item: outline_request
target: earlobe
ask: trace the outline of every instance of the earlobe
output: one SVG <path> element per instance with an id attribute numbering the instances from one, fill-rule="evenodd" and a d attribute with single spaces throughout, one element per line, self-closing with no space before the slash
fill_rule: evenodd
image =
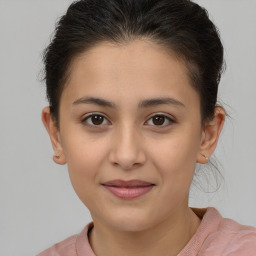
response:
<path id="1" fill-rule="evenodd" d="M 53 158 L 54 162 L 61 165 L 66 163 L 65 156 L 64 156 L 62 147 L 59 133 L 59 129 L 58 129 L 55 121 L 52 116 L 50 112 L 50 108 L 49 107 L 45 107 L 42 111 L 42 120 L 45 127 L 49 135 L 54 152 L 55 152 Z"/>
<path id="2" fill-rule="evenodd" d="M 219 138 L 221 132 L 224 124 L 225 118 L 225 110 L 221 107 L 216 107 L 215 109 L 215 113 L 213 119 L 205 124 L 203 129 L 201 142 L 200 147 L 197 158 L 197 162 L 200 163 L 204 164 L 208 162 L 208 160 L 213 153 L 217 145 Z"/>

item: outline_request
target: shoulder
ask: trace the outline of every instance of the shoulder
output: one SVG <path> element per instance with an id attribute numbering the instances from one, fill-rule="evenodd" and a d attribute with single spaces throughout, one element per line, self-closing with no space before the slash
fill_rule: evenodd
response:
<path id="1" fill-rule="evenodd" d="M 51 247 L 45 250 L 36 256 L 76 256 L 76 243 L 77 235 L 73 235 L 62 241 L 57 243 Z"/>
<path id="2" fill-rule="evenodd" d="M 93 227 L 93 223 L 91 222 L 87 224 L 80 234 L 75 235 L 71 236 L 60 242 L 56 243 L 56 244 L 37 255 L 38 256 L 73 256 L 82 255 L 95 256 L 90 246 L 87 235 L 89 230 Z"/>
<path id="3" fill-rule="evenodd" d="M 209 234 L 204 243 L 202 249 L 202 255 L 211 255 L 210 252 L 218 252 L 218 255 L 229 256 L 244 256 L 242 255 L 251 256 L 256 256 L 256 228 L 251 226 L 242 225 L 233 220 L 221 217 L 217 210 L 213 208 L 209 208 L 213 215 L 218 216 L 218 221 L 215 229 Z"/>

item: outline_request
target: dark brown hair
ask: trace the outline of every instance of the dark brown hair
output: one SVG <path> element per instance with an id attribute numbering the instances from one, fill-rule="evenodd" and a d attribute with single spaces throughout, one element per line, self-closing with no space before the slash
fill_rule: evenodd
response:
<path id="1" fill-rule="evenodd" d="M 66 13 L 60 19 L 57 24 L 54 36 L 51 42 L 44 52 L 45 76 L 47 91 L 47 96 L 49 101 L 51 114 L 55 119 L 58 125 L 59 105 L 60 99 L 68 74 L 68 69 L 73 58 L 92 47 L 101 42 L 106 41 L 119 44 L 128 42 L 135 39 L 145 38 L 155 42 L 164 46 L 177 54 L 177 56 L 185 62 L 194 88 L 198 92 L 200 97 L 202 121 L 210 120 L 213 117 L 217 99 L 218 86 L 223 68 L 223 47 L 219 35 L 218 30 L 209 18 L 206 10 L 193 2 L 188 0 L 80 0 L 71 4 Z"/>

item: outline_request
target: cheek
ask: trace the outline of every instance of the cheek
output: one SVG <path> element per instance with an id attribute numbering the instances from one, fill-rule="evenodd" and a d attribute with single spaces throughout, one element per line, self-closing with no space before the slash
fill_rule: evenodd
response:
<path id="1" fill-rule="evenodd" d="M 153 161 L 154 167 L 158 172 L 160 178 L 159 183 L 160 181 L 160 191 L 161 197 L 159 197 L 159 205 L 166 205 L 166 207 L 163 210 L 162 214 L 168 214 L 168 212 L 172 211 L 176 208 L 185 204 L 187 204 L 189 193 L 190 188 L 194 173 L 196 161 L 196 155 L 195 148 L 197 148 L 198 144 L 197 140 L 191 139 L 193 137 L 175 134 L 175 136 L 164 142 L 159 142 L 159 144 L 152 147 L 151 155 L 154 155 Z M 167 205 L 166 202 L 171 202 Z"/>
<path id="2" fill-rule="evenodd" d="M 159 172 L 162 177 L 163 182 L 173 182 L 174 185 L 184 184 L 185 182 L 190 183 L 193 177 L 196 162 L 197 152 L 199 148 L 200 144 L 200 137 L 198 133 L 186 129 L 186 130 L 173 133 L 169 135 L 169 137 L 154 143 L 155 144 L 150 146 L 151 150 L 152 160 L 156 168 Z"/>
<path id="3" fill-rule="evenodd" d="M 95 185 L 97 185 L 98 176 L 101 164 L 105 157 L 106 151 L 104 147 L 104 143 L 100 140 L 94 140 L 86 136 L 82 136 L 78 133 L 74 136 L 66 136 L 63 142 L 63 149 L 67 162 L 70 179 L 74 189 L 81 200 L 87 205 L 89 199 L 93 197 L 92 192 Z"/>
<path id="4" fill-rule="evenodd" d="M 107 145 L 104 141 L 104 137 L 100 137 L 94 134 L 94 136 L 88 135 L 82 128 L 76 129 L 78 128 L 72 129 L 72 127 L 69 129 L 64 134 L 62 142 L 64 152 L 68 165 L 72 171 L 86 173 L 90 170 L 90 173 L 96 171 L 95 166 L 100 164 L 104 154 L 106 153 L 106 145 Z"/>

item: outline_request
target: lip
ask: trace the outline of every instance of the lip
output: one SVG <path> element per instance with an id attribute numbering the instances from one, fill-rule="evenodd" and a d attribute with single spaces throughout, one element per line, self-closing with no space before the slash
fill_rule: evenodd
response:
<path id="1" fill-rule="evenodd" d="M 121 180 L 110 180 L 112 181 L 105 182 L 102 184 L 106 190 L 107 190 L 115 196 L 122 199 L 132 199 L 137 198 L 149 192 L 149 191 L 156 185 L 145 181 L 137 180 L 131 180 L 127 181 Z"/>

